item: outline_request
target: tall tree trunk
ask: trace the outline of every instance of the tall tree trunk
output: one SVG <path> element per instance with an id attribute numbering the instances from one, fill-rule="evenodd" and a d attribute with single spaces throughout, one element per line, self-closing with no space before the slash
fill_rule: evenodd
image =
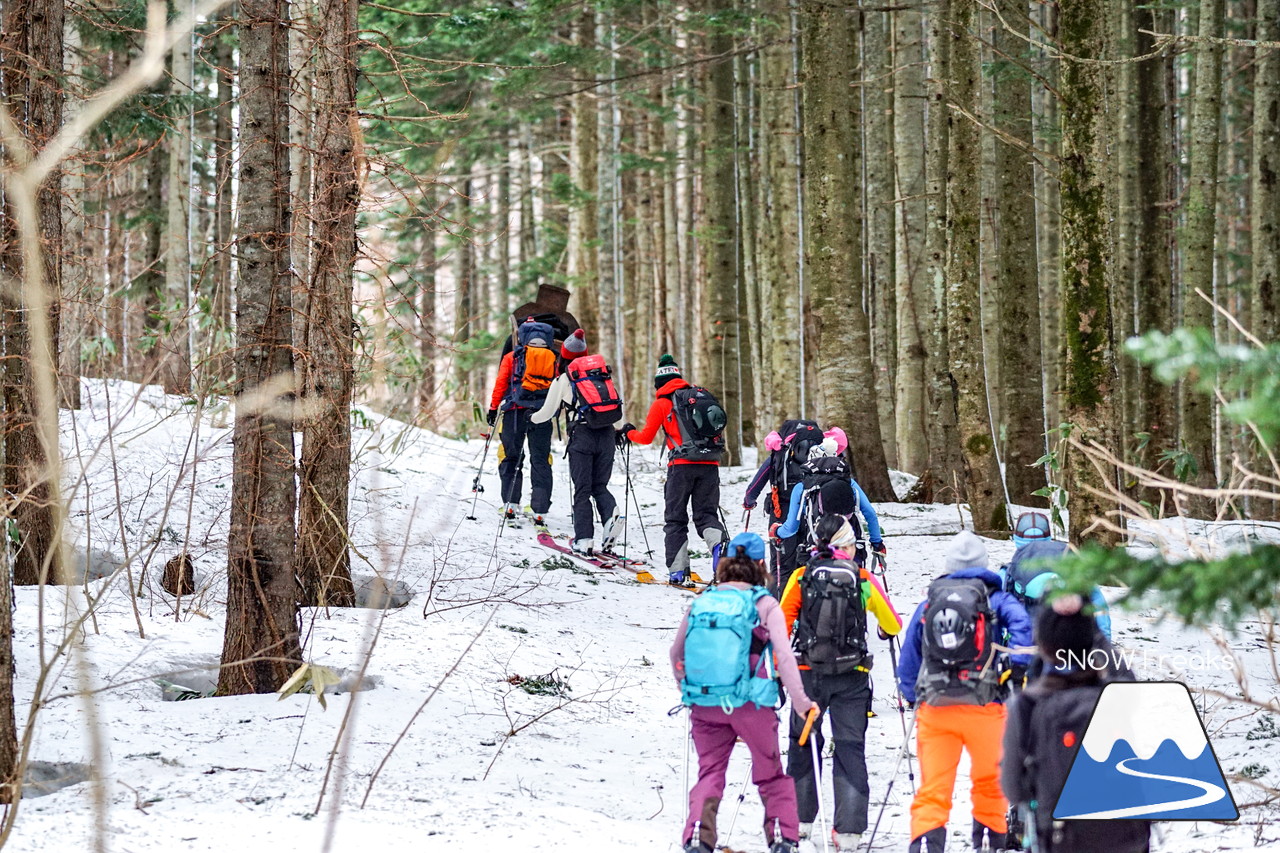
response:
<path id="1" fill-rule="evenodd" d="M 418 340 L 419 358 L 421 374 L 419 383 L 418 406 L 418 417 L 421 424 L 432 429 L 436 427 L 438 381 L 435 357 L 437 347 L 436 334 L 436 298 L 438 257 L 437 252 L 437 233 L 433 230 L 426 230 L 422 236 L 423 246 L 419 261 Z"/>
<path id="2" fill-rule="evenodd" d="M 471 177 L 471 164 L 458 167 L 463 171 L 460 189 L 455 192 L 455 202 L 458 206 L 457 220 L 460 224 L 456 238 L 455 264 L 454 323 L 453 345 L 454 349 L 455 392 L 459 401 L 465 403 L 476 398 L 471 395 L 473 376 L 476 371 L 474 329 L 476 279 L 472 230 L 473 220 L 473 197 L 474 187 Z"/>
<path id="3" fill-rule="evenodd" d="M 314 141 L 316 66 L 315 50 L 319 25 L 317 7 L 319 0 L 285 0 L 291 4 L 288 43 L 291 83 L 288 95 L 289 103 L 288 127 L 290 144 L 288 152 L 291 207 L 290 251 L 293 267 L 293 335 L 296 343 L 306 341 L 310 310 L 309 286 L 313 265 L 311 234 L 314 228 L 314 217 L 319 211 L 314 210 Z M 294 355 L 305 357 L 305 353 L 299 352 Z M 305 392 L 300 386 L 299 397 Z"/>
<path id="4" fill-rule="evenodd" d="M 698 231 L 704 273 L 701 306 L 704 334 L 703 367 L 696 379 L 716 393 L 728 416 L 726 465 L 739 465 L 742 442 L 741 396 L 739 366 L 740 349 L 737 265 L 735 245 L 736 211 L 734 164 L 734 140 L 735 130 L 733 65 L 729 59 L 719 59 L 707 68 L 708 85 L 701 118 L 702 174 L 702 211 Z M 715 21 L 716 16 L 725 17 L 733 10 L 731 0 L 706 0 L 704 8 L 712 22 L 706 40 L 707 55 L 722 57 L 732 52 L 734 42 L 723 21 Z"/>
<path id="5" fill-rule="evenodd" d="M 1213 308 L 1197 292 L 1197 288 L 1210 298 L 1214 296 L 1215 209 L 1217 193 L 1222 105 L 1222 68 L 1223 46 L 1216 41 L 1201 41 L 1196 44 L 1194 101 L 1192 105 L 1189 184 L 1187 190 L 1183 277 L 1184 281 L 1183 326 L 1213 329 Z M 1196 469 L 1194 485 L 1211 488 L 1217 485 L 1216 462 L 1214 447 L 1214 399 L 1192 387 L 1191 382 L 1183 382 L 1180 389 L 1181 437 L 1184 448 L 1194 458 Z M 1223 34 L 1225 0 L 1200 0 L 1199 36 L 1204 40 L 1220 39 Z M 1188 503 L 1188 511 L 1196 517 L 1211 518 L 1215 513 L 1214 501 L 1202 498 L 1192 498 Z"/>
<path id="6" fill-rule="evenodd" d="M 164 264 L 165 276 L 165 298 L 163 308 L 166 318 L 164 334 L 156 341 L 159 350 L 159 382 L 167 394 L 188 394 L 191 389 L 191 356 L 189 344 L 189 298 L 192 264 L 189 234 L 192 125 L 194 102 L 194 72 L 191 36 L 178 39 L 171 56 L 171 100 L 177 105 L 172 114 L 173 125 L 168 129 L 168 174 L 166 208 L 167 217 Z"/>
<path id="7" fill-rule="evenodd" d="M 214 72 L 217 78 L 215 114 L 214 231 L 213 281 L 211 287 L 210 372 L 221 383 L 229 383 L 233 374 L 233 358 L 230 353 L 230 337 L 232 333 L 231 303 L 233 254 L 232 250 L 233 220 L 233 154 L 234 58 L 231 27 L 235 12 L 228 8 L 219 20 L 220 31 L 216 40 L 213 55 Z"/>
<path id="8" fill-rule="evenodd" d="M 896 323 L 894 204 L 895 200 L 893 110 L 894 65 L 890 47 L 889 12 L 869 11 L 862 14 L 862 84 L 858 89 L 863 99 L 865 170 L 866 250 L 865 254 L 866 290 L 874 321 L 871 328 L 875 382 L 874 409 L 878 414 L 886 459 L 890 467 L 899 467 L 895 419 Z M 866 417 L 873 413 L 870 401 L 866 401 Z"/>
<path id="9" fill-rule="evenodd" d="M 1252 235 L 1253 279 L 1251 316 L 1254 334 L 1265 342 L 1273 342 L 1280 338 L 1280 49 L 1258 49 L 1255 71 L 1254 102 L 1254 135 L 1252 151 Z M 1280 0 L 1258 0 L 1258 41 L 1280 42 Z"/>
<path id="10" fill-rule="evenodd" d="M 570 132 L 570 178 L 577 195 L 570 202 L 569 247 L 569 276 L 575 296 L 574 303 L 577 319 L 589 335 L 596 336 L 601 326 L 598 293 L 599 280 L 598 181 L 598 119 L 595 91 L 584 91 L 572 96 Z M 594 9 L 589 5 L 584 7 L 572 24 L 574 45 L 583 57 L 594 57 L 596 25 Z M 585 60 L 577 68 L 577 78 L 594 77 L 594 71 Z M 593 352 L 600 342 L 592 341 Z M 585 87 L 579 80 L 576 84 L 580 89 Z"/>
<path id="11" fill-rule="evenodd" d="M 1046 451 L 1043 385 L 1043 360 L 1039 322 L 1040 303 L 1037 279 L 1034 161 L 1028 151 L 1032 145 L 1031 76 L 1024 68 L 1005 62 L 995 81 L 995 126 L 1023 144 L 1019 147 L 998 139 L 996 173 L 999 177 L 999 236 L 997 264 L 999 277 L 1001 381 L 1003 392 L 1003 420 L 1006 426 L 1005 479 L 1010 499 L 1016 504 L 1045 507 L 1048 500 L 1033 493 L 1047 486 L 1045 468 L 1037 463 Z M 1031 31 L 1026 0 L 1001 0 L 1003 21 L 1018 31 L 1013 33 L 998 25 L 994 32 L 996 51 L 1014 57 L 1024 56 Z"/>
<path id="12" fill-rule="evenodd" d="M 761 414 L 762 425 L 773 430 L 783 419 L 812 416 L 815 412 L 802 409 L 800 390 L 803 381 L 800 344 L 803 312 L 798 271 L 799 237 L 797 134 L 791 40 L 792 26 L 788 3 L 783 0 L 767 0 L 762 10 L 761 37 L 765 42 L 780 41 L 763 49 L 761 62 L 760 111 L 763 175 L 760 245 L 760 266 L 762 314 L 768 318 L 768 333 L 763 350 L 762 368 L 770 380 L 766 385 L 766 408 Z"/>
<path id="13" fill-rule="evenodd" d="M 1063 61 L 1060 81 L 1062 157 L 1061 169 L 1063 333 L 1066 355 L 1064 374 L 1064 417 L 1074 425 L 1073 437 L 1083 443 L 1097 442 L 1107 449 L 1115 449 L 1112 397 L 1116 383 L 1109 296 L 1109 215 L 1104 184 L 1105 134 L 1104 98 L 1106 69 L 1089 61 L 1103 58 L 1106 38 L 1106 4 L 1100 0 L 1064 0 L 1061 4 L 1060 37 L 1064 54 L 1084 58 L 1085 62 Z M 1078 544 L 1086 530 L 1114 506 L 1091 490 L 1103 491 L 1114 483 L 1114 472 L 1104 478 L 1085 455 L 1073 448 L 1068 450 L 1063 467 L 1069 492 L 1070 539 Z M 1094 538 L 1111 545 L 1116 537 L 1102 530 Z"/>
<path id="14" fill-rule="evenodd" d="M 870 416 L 861 404 L 875 392 L 868 318 L 862 304 L 861 225 L 859 198 L 861 143 L 858 127 L 858 105 L 848 57 L 854 55 L 856 30 L 848 11 L 807 0 L 800 6 L 803 87 L 805 252 L 806 272 L 816 330 L 815 350 L 821 391 L 819 411 L 821 423 L 845 427 L 859 482 L 870 499 L 877 501 L 896 500 L 889 478 L 878 418 Z"/>
<path id="15" fill-rule="evenodd" d="M 736 245 L 739 270 L 739 307 L 746 325 L 740 325 L 740 350 L 739 355 L 744 447 L 757 445 L 771 427 L 762 428 L 759 419 L 762 382 L 761 358 L 760 291 L 756 254 L 757 214 L 757 177 L 753 135 L 755 108 L 752 85 L 752 64 L 748 56 L 740 54 L 734 59 L 735 91 L 735 174 L 737 205 Z M 736 1 L 740 13 L 748 6 L 741 0 Z"/>
<path id="16" fill-rule="evenodd" d="M 41 441 L 43 414 L 37 399 L 37 365 L 42 361 L 57 371 L 58 305 L 61 297 L 62 224 L 62 171 L 55 169 L 39 188 L 36 201 L 44 287 L 50 304 L 51 345 L 42 352 L 28 318 L 27 294 L 18 286 L 4 288 L 0 300 L 3 306 L 4 360 L 2 371 L 4 414 L 4 485 L 9 495 L 20 497 L 11 507 L 12 531 L 5 541 L 17 545 L 12 564 L 13 583 L 24 585 L 60 581 L 55 482 L 51 484 L 46 444 Z M 62 123 L 62 95 L 64 6 L 61 0 L 12 0 L 5 4 L 0 42 L 0 91 L 11 118 L 32 148 L 40 149 L 56 134 Z M 22 282 L 26 267 L 12 199 L 5 198 L 0 233 L 0 273 L 11 282 Z M 0 761 L 8 748 L 0 744 Z"/>
<path id="17" fill-rule="evenodd" d="M 979 273 L 980 209 L 979 168 L 979 131 L 973 120 L 954 111 L 950 119 L 947 192 L 948 241 L 946 275 L 947 290 L 948 348 L 952 378 L 956 388 L 957 421 L 966 477 L 965 485 L 975 529 L 989 535 L 1008 531 L 1008 516 L 989 418 L 984 363 Z M 952 22 L 948 103 L 974 116 L 978 115 L 980 66 L 974 34 L 977 0 L 951 0 Z"/>
<path id="18" fill-rule="evenodd" d="M 1057 179 L 1046 163 L 1041 162 L 1034 166 L 1037 233 L 1037 274 L 1041 313 L 1040 322 L 1044 375 L 1045 421 L 1051 431 L 1061 425 L 1061 383 L 1060 254 L 1060 231 L 1059 188 Z M 1056 48 L 1036 47 L 1036 68 L 1040 77 L 1032 89 L 1034 143 L 1037 149 L 1056 157 L 1060 151 L 1057 86 L 1059 63 Z M 1054 4 L 1039 4 L 1032 31 L 1036 45 L 1056 44 L 1058 29 L 1058 6 Z"/>
<path id="19" fill-rule="evenodd" d="M 62 229 L 64 244 L 62 271 L 62 296 L 59 314 L 61 328 L 59 338 L 59 406 L 78 410 L 82 404 L 80 379 L 83 343 L 88 325 L 93 263 L 91 230 L 86 212 L 87 188 L 83 152 L 78 149 L 67 158 L 71 162 L 64 177 L 65 198 Z M 84 67 L 79 26 L 75 20 L 66 20 L 64 15 L 64 61 L 66 76 L 64 91 L 66 98 L 65 121 L 71 122 L 82 102 Z"/>
<path id="20" fill-rule="evenodd" d="M 893 55 L 895 67 L 893 112 L 896 171 L 896 254 L 894 270 L 896 284 L 897 342 L 895 403 L 897 448 L 901 470 L 921 475 L 930 463 L 925 421 L 928 404 L 928 381 L 926 373 L 926 344 L 932 313 L 931 284 L 925 273 L 926 206 L 925 201 L 925 109 L 927 96 L 925 86 L 923 16 L 917 8 L 899 8 L 892 13 L 895 22 Z"/>
<path id="21" fill-rule="evenodd" d="M 354 378 L 353 276 L 357 250 L 356 220 L 360 198 L 358 166 L 364 159 L 356 138 L 357 0 L 319 0 L 317 55 L 314 164 L 315 176 L 312 259 L 305 341 L 299 349 L 305 361 L 300 372 L 304 413 L 299 489 L 298 570 L 303 605 L 353 607 L 356 599 L 350 571 L 348 505 L 351 459 L 351 408 Z"/>
<path id="22" fill-rule="evenodd" d="M 237 391 L 228 564 L 227 620 L 218 689 L 220 695 L 272 692 L 278 688 L 301 661 L 294 558 L 296 497 L 293 422 L 292 275 L 290 269 L 290 196 L 288 154 L 288 12 L 284 0 L 240 0 L 241 152 L 239 163 L 239 276 L 236 305 L 236 365 Z"/>

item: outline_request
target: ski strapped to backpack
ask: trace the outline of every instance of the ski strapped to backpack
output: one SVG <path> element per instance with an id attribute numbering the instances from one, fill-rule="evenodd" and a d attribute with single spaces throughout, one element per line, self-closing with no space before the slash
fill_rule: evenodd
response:
<path id="1" fill-rule="evenodd" d="M 851 561 L 831 558 L 819 558 L 810 563 L 799 582 L 802 594 L 800 611 L 794 629 L 793 646 L 799 661 L 821 675 L 836 675 L 859 670 L 869 670 L 873 662 L 867 643 L 868 622 L 862 588 L 861 570 Z"/>
<path id="2" fill-rule="evenodd" d="M 571 362 L 566 370 L 574 392 L 574 404 L 579 422 L 591 428 L 611 427 L 620 420 L 622 412 L 622 401 L 614 383 L 610 370 L 603 356 L 597 354 L 578 358 Z"/>
<path id="3" fill-rule="evenodd" d="M 696 462 L 719 462 L 725 447 L 724 432 L 728 421 L 727 414 L 712 393 L 696 385 L 675 390 L 671 396 L 673 412 L 681 434 L 681 444 L 671 449 L 669 458 Z"/>
<path id="4" fill-rule="evenodd" d="M 689 611 L 684 651 L 685 673 L 681 683 L 683 704 L 720 707 L 727 712 L 751 702 L 761 707 L 777 707 L 780 696 L 767 629 L 760 621 L 756 602 L 769 595 L 765 587 L 755 586 L 748 590 L 712 586 L 695 599 Z"/>
<path id="5" fill-rule="evenodd" d="M 546 399 L 548 390 L 556 374 L 557 356 L 551 348 L 555 332 L 548 324 L 527 320 L 517 327 L 507 408 L 539 408 Z"/>
<path id="6" fill-rule="evenodd" d="M 948 576 L 937 579 L 930 585 L 922 618 L 921 645 L 922 662 L 916 687 L 920 700 L 934 706 L 961 705 L 985 705 L 997 699 L 1000 690 L 996 643 L 996 617 L 991 608 L 986 584 L 977 578 L 956 578 Z"/>

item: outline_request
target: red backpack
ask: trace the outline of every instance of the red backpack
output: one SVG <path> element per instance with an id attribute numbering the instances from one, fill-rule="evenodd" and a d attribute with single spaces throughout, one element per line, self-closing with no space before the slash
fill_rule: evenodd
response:
<path id="1" fill-rule="evenodd" d="M 566 372 L 572 384 L 575 404 L 580 422 L 591 428 L 611 427 L 620 419 L 622 412 L 622 400 L 614 384 L 608 365 L 601 354 L 580 357 L 569 363 Z"/>

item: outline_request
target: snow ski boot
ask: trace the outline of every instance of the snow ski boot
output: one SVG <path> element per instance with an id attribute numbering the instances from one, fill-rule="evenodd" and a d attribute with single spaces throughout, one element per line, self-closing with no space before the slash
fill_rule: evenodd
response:
<path id="1" fill-rule="evenodd" d="M 798 853 L 799 847 L 797 842 L 785 839 L 778 839 L 773 842 L 768 853 Z"/>
<path id="2" fill-rule="evenodd" d="M 692 588 L 696 585 L 690 581 L 688 572 L 683 570 L 669 573 L 668 583 L 671 585 L 686 588 Z"/>
<path id="3" fill-rule="evenodd" d="M 501 510 L 501 514 L 506 521 L 514 521 L 517 517 L 517 504 L 513 503 L 506 503 Z"/>
<path id="4" fill-rule="evenodd" d="M 946 837 L 946 826 L 931 830 L 912 840 L 909 849 L 909 853 L 944 853 Z"/>
<path id="5" fill-rule="evenodd" d="M 855 851 L 861 843 L 862 834 L 858 833 L 841 833 L 837 832 L 833 834 L 835 845 L 835 849 L 842 853 Z"/>
<path id="6" fill-rule="evenodd" d="M 625 528 L 625 516 L 615 514 L 603 524 L 602 533 L 600 541 L 600 549 L 605 552 L 613 552 L 619 533 Z"/>
<path id="7" fill-rule="evenodd" d="M 972 842 L 974 851 L 1004 851 L 1006 847 L 1006 833 L 999 832 L 974 819 L 972 829 Z M 984 836 L 986 845 L 984 848 Z"/>
<path id="8" fill-rule="evenodd" d="M 576 554 L 584 556 L 593 556 L 595 551 L 594 546 L 594 541 L 588 538 L 571 540 L 570 545 L 572 551 Z"/>

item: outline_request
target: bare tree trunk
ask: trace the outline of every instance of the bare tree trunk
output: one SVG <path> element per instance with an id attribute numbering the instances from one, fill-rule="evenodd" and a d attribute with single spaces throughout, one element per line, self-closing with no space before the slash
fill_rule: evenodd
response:
<path id="1" fill-rule="evenodd" d="M 702 215 L 699 220 L 698 235 L 704 269 L 701 319 L 704 330 L 703 368 L 696 379 L 716 393 L 728 416 L 726 465 L 738 465 L 742 447 L 742 420 L 739 366 L 740 349 L 737 262 L 735 245 L 736 211 L 734 168 L 734 95 L 732 62 L 723 58 L 708 67 L 708 86 L 701 119 L 702 173 Z M 706 38 L 706 53 L 711 56 L 724 56 L 733 50 L 732 36 L 722 26 L 714 23 Z M 731 0 L 705 0 L 705 11 L 712 17 L 733 11 Z"/>
<path id="2" fill-rule="evenodd" d="M 948 346 L 952 379 L 956 387 L 957 421 L 966 477 L 965 486 L 975 529 L 988 534 L 1008 531 L 1008 516 L 988 413 L 981 319 L 979 252 L 980 239 L 979 134 L 975 122 L 954 112 L 949 127 L 948 177 L 947 184 L 948 247 L 946 271 L 947 292 Z M 978 116 L 980 65 L 973 33 L 976 22 L 976 0 L 951 0 L 952 25 L 948 98 L 951 105 Z"/>
<path id="3" fill-rule="evenodd" d="M 227 620 L 218 689 L 220 695 L 270 692 L 276 690 L 301 661 L 294 555 L 296 502 L 292 396 L 296 388 L 293 376 L 288 155 L 288 90 L 287 4 L 281 0 L 240 0 L 241 139 L 239 219 L 236 364 L 237 390 L 228 568 Z"/>
<path id="4" fill-rule="evenodd" d="M 41 414 L 37 408 L 33 363 L 43 355 L 36 350 L 29 325 L 25 298 L 18 288 L 4 287 L 0 300 L 3 310 L 4 354 L 2 373 L 4 413 L 4 485 L 8 495 L 18 498 L 11 506 L 11 530 L 5 541 L 16 546 L 12 564 L 13 583 L 23 585 L 60 581 L 57 532 L 46 450 L 39 439 Z M 38 149 L 56 134 L 62 123 L 62 91 L 50 82 L 62 76 L 64 8 L 61 0 L 11 0 L 5 4 L 0 49 L 0 93 L 13 120 L 29 144 Z M 50 297 L 52 346 L 46 357 L 56 358 L 59 325 L 57 311 L 61 296 L 62 222 L 62 171 L 55 169 L 38 190 L 37 213 L 43 252 L 44 285 Z M 23 280 L 24 267 L 12 202 L 6 197 L 0 227 L 0 275 L 12 282 Z M 7 748 L 0 745 L 0 761 Z"/>
<path id="5" fill-rule="evenodd" d="M 191 389 L 191 354 L 189 350 L 189 295 L 192 265 L 189 235 L 192 122 L 194 103 L 194 72 L 191 36 L 180 38 L 171 55 L 171 100 L 177 105 L 171 116 L 173 124 L 168 129 L 168 170 L 164 266 L 165 281 L 164 322 L 165 330 L 155 343 L 159 349 L 159 381 L 165 392 L 171 394 L 188 394 Z"/>
<path id="6" fill-rule="evenodd" d="M 861 303 L 862 269 L 860 254 L 862 220 L 857 189 L 860 182 L 861 141 L 858 126 L 858 105 L 847 58 L 855 54 L 856 27 L 847 11 L 807 0 L 800 7 L 800 26 L 803 43 L 803 123 L 805 138 L 804 196 L 807 276 L 817 334 L 815 347 L 821 391 L 819 411 L 822 424 L 843 426 L 847 432 L 859 483 L 872 501 L 896 500 L 888 474 L 878 419 L 867 414 L 861 403 L 875 392 L 868 318 Z"/>
<path id="7" fill-rule="evenodd" d="M 475 367 L 473 318 L 475 314 L 475 267 L 472 228 L 474 186 L 471 177 L 471 164 L 460 166 L 463 171 L 461 190 L 455 193 L 455 201 L 458 206 L 458 221 L 461 226 L 458 230 L 455 258 L 454 327 L 453 342 L 454 348 L 455 393 L 460 402 L 472 401 L 471 389 Z"/>
<path id="8" fill-rule="evenodd" d="M 81 390 L 80 379 L 83 344 L 88 324 L 88 308 L 92 284 L 93 253 L 91 231 L 86 211 L 87 184 L 82 152 L 78 150 L 67 159 L 70 164 L 64 176 L 65 199 L 62 230 L 64 243 L 59 345 L 59 405 L 69 409 L 79 409 L 81 405 Z M 64 61 L 66 76 L 64 91 L 66 98 L 65 121 L 72 120 L 84 94 L 82 80 L 84 72 L 79 28 L 75 20 L 64 20 Z"/>
<path id="9" fill-rule="evenodd" d="M 999 177 L 999 238 L 997 263 L 1000 282 L 1000 352 L 1002 364 L 1000 385 L 1004 393 L 1003 417 L 1006 426 L 1005 479 L 1010 499 L 1016 504 L 1044 507 L 1048 505 L 1045 497 L 1033 495 L 1047 485 L 1044 466 L 1036 463 L 1046 452 L 1043 385 L 1044 364 L 1039 323 L 1040 311 L 1036 253 L 1035 182 L 1032 157 L 1027 151 L 1032 145 L 1031 77 L 1025 69 L 1007 64 L 995 83 L 995 123 L 1001 130 L 1023 143 L 1021 147 L 997 140 L 996 173 Z M 1013 56 L 1023 55 L 1031 31 L 1026 0 L 1001 0 L 1004 21 L 1017 29 L 1016 35 L 997 25 L 994 34 L 996 51 Z"/>
<path id="10" fill-rule="evenodd" d="M 435 358 L 437 347 L 436 335 L 437 241 L 437 233 L 433 230 L 426 230 L 423 235 L 423 246 L 419 262 L 418 341 L 419 359 L 421 373 L 418 398 L 418 415 L 421 423 L 428 428 L 436 428 L 437 391 L 437 372 Z"/>
<path id="11" fill-rule="evenodd" d="M 299 475 L 298 573 L 303 605 L 354 607 L 355 597 L 350 570 L 348 507 L 351 459 L 351 408 L 354 379 L 353 275 L 357 251 L 356 219 L 360 200 L 359 169 L 364 157 L 356 136 L 357 0 L 319 0 L 315 105 L 315 195 L 309 308 L 301 354 L 306 360 L 300 371 L 305 415 Z"/>
<path id="12" fill-rule="evenodd" d="M 735 174 L 737 205 L 736 239 L 739 271 L 739 308 L 746 323 L 740 327 L 741 337 L 739 358 L 744 448 L 758 444 L 770 427 L 762 428 L 759 420 L 762 380 L 761 359 L 760 290 L 756 258 L 757 210 L 757 178 L 753 139 L 755 109 L 751 80 L 751 61 L 744 55 L 738 55 L 734 61 L 735 85 Z M 747 8 L 742 0 L 738 0 L 739 12 Z"/>
<path id="13" fill-rule="evenodd" d="M 1259 49 L 1256 61 L 1254 95 L 1254 135 L 1252 153 L 1252 255 L 1253 261 L 1252 318 L 1254 335 L 1266 342 L 1273 342 L 1280 338 L 1280 49 Z M 1258 41 L 1280 42 L 1280 0 L 1258 0 Z"/>
<path id="14" fill-rule="evenodd" d="M 896 438 L 900 468 L 918 475 L 930 464 L 925 422 L 928 405 L 928 381 L 926 373 L 926 343 L 932 313 L 931 284 L 925 273 L 926 206 L 925 201 L 925 109 L 927 96 L 925 86 L 923 16 L 917 8 L 895 9 L 894 51 L 895 75 L 893 111 L 896 170 L 896 253 L 895 266 L 897 327 L 896 386 L 895 390 Z"/>
<path id="15" fill-rule="evenodd" d="M 874 413 L 878 414 L 886 461 L 890 467 L 899 468 L 894 399 L 897 349 L 896 340 L 895 246 L 894 209 L 895 200 L 893 110 L 894 67 L 890 46 L 889 12 L 872 10 L 862 13 L 862 50 L 863 84 L 859 87 L 864 105 L 865 151 L 866 288 L 873 315 L 871 330 L 875 382 Z M 874 414 L 869 400 L 864 402 L 865 417 Z"/>
<path id="16" fill-rule="evenodd" d="M 1043 384 L 1047 426 L 1053 431 L 1062 423 L 1061 400 L 1062 381 L 1060 288 L 1061 272 L 1059 186 L 1055 175 L 1042 163 L 1034 168 L 1036 196 L 1038 279 L 1041 314 L 1040 322 L 1044 375 Z M 1059 63 L 1057 55 L 1048 48 L 1042 48 L 1036 68 L 1044 79 L 1033 87 L 1033 131 L 1036 148 L 1055 156 L 1060 152 L 1057 86 Z M 1056 40 L 1058 31 L 1058 5 L 1042 3 L 1033 31 L 1039 44 Z"/>
<path id="17" fill-rule="evenodd" d="M 1063 62 L 1060 85 L 1062 154 L 1061 174 L 1063 327 L 1066 355 L 1064 375 L 1064 415 L 1074 426 L 1073 437 L 1084 443 L 1095 442 L 1112 451 L 1115 445 L 1112 395 L 1116 386 L 1116 371 L 1111 343 L 1108 212 L 1104 184 L 1105 144 L 1104 117 L 1105 68 L 1089 61 L 1103 58 L 1106 35 L 1106 4 L 1100 0 L 1065 0 L 1061 4 L 1060 37 L 1064 54 L 1083 58 L 1086 62 Z M 1104 478 L 1082 452 L 1070 448 L 1063 465 L 1069 497 L 1070 539 L 1078 544 L 1091 525 L 1113 507 L 1099 495 L 1115 481 L 1115 472 Z M 1105 544 L 1113 544 L 1115 536 L 1102 530 L 1093 537 Z"/>
<path id="18" fill-rule="evenodd" d="M 598 291 L 599 284 L 598 177 L 598 119 L 595 91 L 584 91 L 572 96 L 570 134 L 570 179 L 578 195 L 570 202 L 569 245 L 569 277 L 576 297 L 574 301 L 577 319 L 590 335 L 596 335 L 601 326 Z M 595 11 L 587 4 L 573 21 L 572 28 L 574 45 L 585 55 L 594 55 L 596 48 L 595 36 L 596 32 Z M 594 70 L 588 67 L 578 67 L 577 77 L 594 77 Z"/>
<path id="19" fill-rule="evenodd" d="M 217 81 L 215 115 L 215 169 L 214 268 L 211 297 L 210 372 L 221 383 L 229 382 L 233 374 L 233 358 L 230 353 L 232 276 L 233 196 L 233 151 L 234 59 L 231 27 L 235 12 L 228 8 L 219 20 L 220 30 L 215 45 L 213 59 Z"/>
<path id="20" fill-rule="evenodd" d="M 1214 293 L 1215 208 L 1216 204 L 1222 106 L 1222 65 L 1223 47 L 1220 42 L 1202 41 L 1196 44 L 1195 92 L 1192 106 L 1189 185 L 1187 190 L 1185 236 L 1183 241 L 1184 277 L 1183 326 L 1213 329 L 1213 309 L 1196 291 L 1212 297 Z M 1194 457 L 1196 467 L 1195 486 L 1213 488 L 1218 483 L 1214 446 L 1214 400 L 1192 387 L 1192 383 L 1184 381 L 1180 387 L 1181 440 L 1186 451 Z M 1199 31 L 1202 40 L 1222 38 L 1225 7 L 1224 0 L 1201 0 Z M 1188 511 L 1196 517 L 1212 518 L 1215 512 L 1214 501 L 1193 497 L 1188 503 Z"/>
<path id="21" fill-rule="evenodd" d="M 793 31 L 787 1 L 769 0 L 762 9 L 761 37 L 765 42 L 783 40 L 763 49 L 761 63 L 761 141 L 763 172 L 767 177 L 761 191 L 760 267 L 762 312 L 768 319 L 769 334 L 763 353 L 762 368 L 770 379 L 766 386 L 766 405 L 760 415 L 763 425 L 773 430 L 783 419 L 813 415 L 802 408 L 800 390 L 803 381 L 800 344 L 803 312 L 798 273 L 799 237 L 797 134 L 791 45 L 787 42 Z"/>

